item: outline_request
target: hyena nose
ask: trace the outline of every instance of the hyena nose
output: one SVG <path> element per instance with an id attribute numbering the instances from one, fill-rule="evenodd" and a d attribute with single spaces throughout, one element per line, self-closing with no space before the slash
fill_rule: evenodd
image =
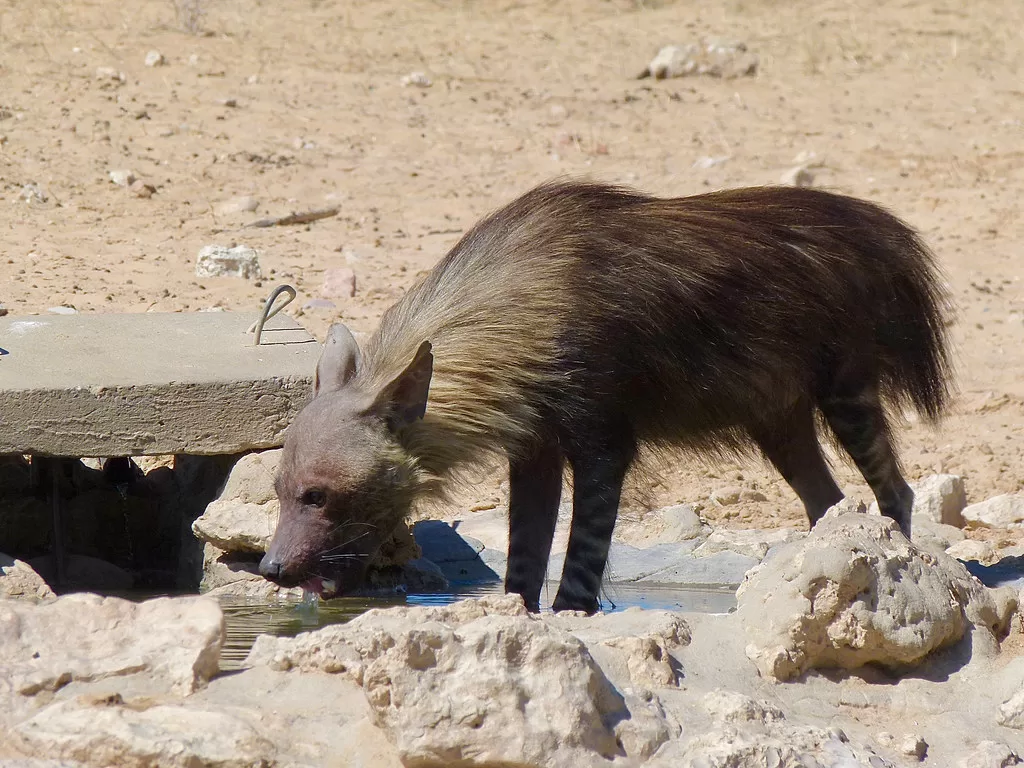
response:
<path id="1" fill-rule="evenodd" d="M 272 581 L 276 581 L 281 577 L 282 563 L 268 554 L 261 561 L 259 567 L 259 573 L 264 577 Z"/>

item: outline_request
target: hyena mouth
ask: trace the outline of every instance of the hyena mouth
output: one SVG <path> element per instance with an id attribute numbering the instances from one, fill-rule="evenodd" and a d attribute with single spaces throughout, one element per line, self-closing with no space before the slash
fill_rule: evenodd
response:
<path id="1" fill-rule="evenodd" d="M 337 594 L 338 588 L 337 582 L 331 579 L 326 579 L 320 576 L 316 576 L 304 582 L 299 585 L 304 591 L 313 593 L 323 598 L 329 598 Z"/>

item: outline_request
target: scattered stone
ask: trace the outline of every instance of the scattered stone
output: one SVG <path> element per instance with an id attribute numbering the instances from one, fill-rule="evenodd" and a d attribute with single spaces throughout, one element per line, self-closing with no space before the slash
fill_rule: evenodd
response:
<path id="1" fill-rule="evenodd" d="M 1024 526 L 1024 495 L 1018 494 L 1006 494 L 997 496 L 982 502 L 970 505 L 963 509 L 962 516 L 968 525 L 1002 528 L 1019 528 Z"/>
<path id="2" fill-rule="evenodd" d="M 918 761 L 924 760 L 928 751 L 928 744 L 922 737 L 909 734 L 899 738 L 888 732 L 880 732 L 877 737 L 878 743 L 887 748 Z"/>
<path id="3" fill-rule="evenodd" d="M 738 610 L 748 638 L 747 654 L 765 676 L 788 681 L 815 667 L 856 668 L 872 662 L 890 668 L 917 664 L 930 653 L 958 642 L 970 627 L 999 637 L 1016 605 L 1005 595 L 990 594 L 955 559 L 922 553 L 901 534 L 894 520 L 878 516 L 829 513 L 802 540 L 781 546 L 772 557 L 748 574 L 738 593 Z M 975 652 L 979 652 L 981 635 L 975 633 Z"/>
<path id="4" fill-rule="evenodd" d="M 991 542 L 966 539 L 949 547 L 945 551 L 949 556 L 962 561 L 975 561 L 985 565 L 992 565 L 1000 560 L 1000 556 Z"/>
<path id="5" fill-rule="evenodd" d="M 151 184 L 135 179 L 129 186 L 129 191 L 136 197 L 149 200 L 156 191 L 156 187 Z"/>
<path id="6" fill-rule="evenodd" d="M 122 187 L 129 187 L 136 181 L 136 177 L 132 171 L 126 169 L 110 170 L 108 175 L 111 182 Z"/>
<path id="7" fill-rule="evenodd" d="M 222 612 L 216 602 L 203 598 L 160 598 L 139 603 L 112 597 L 105 598 L 90 594 L 72 594 L 38 605 L 10 601 L 0 602 L 0 658 L 4 658 L 4 677 L 21 695 L 34 695 L 43 691 L 54 691 L 73 681 L 96 680 L 144 671 L 153 678 L 165 681 L 173 693 L 188 694 L 201 687 L 216 673 L 224 629 Z"/>
<path id="8" fill-rule="evenodd" d="M 262 275 L 260 268 L 257 251 L 241 244 L 230 248 L 218 245 L 206 245 L 198 252 L 195 274 L 200 277 L 239 277 L 245 279 L 260 279 Z"/>
<path id="9" fill-rule="evenodd" d="M 217 100 L 218 105 L 230 108 L 238 108 L 238 103 L 237 99 L 232 97 L 222 98 Z"/>
<path id="10" fill-rule="evenodd" d="M 253 557 L 242 559 L 235 553 L 224 552 L 211 544 L 205 543 L 203 549 L 203 574 L 200 586 L 200 591 L 205 593 L 223 586 L 242 581 L 264 581 L 258 572 L 258 560 Z"/>
<path id="11" fill-rule="evenodd" d="M 665 541 L 683 541 L 695 539 L 705 535 L 709 530 L 692 505 L 688 504 L 680 504 L 661 509 L 654 513 L 664 528 L 660 538 Z"/>
<path id="12" fill-rule="evenodd" d="M 81 761 L 96 766 L 141 766 L 158 765 L 170 768 L 191 768 L 195 766 L 216 766 L 220 768 L 244 768 L 270 765 L 276 749 L 253 726 L 226 712 L 173 705 L 125 702 L 118 693 L 95 701 L 90 707 L 84 702 L 71 700 L 52 705 L 12 730 L 13 740 L 20 749 L 63 759 Z"/>
<path id="13" fill-rule="evenodd" d="M 935 522 L 927 517 L 919 517 L 913 521 L 913 538 L 915 545 L 926 551 L 934 554 L 945 552 L 948 548 L 965 540 L 966 536 L 960 528 Z"/>
<path id="14" fill-rule="evenodd" d="M 19 198 L 27 203 L 46 203 L 49 199 L 49 194 L 44 188 L 34 182 L 30 182 L 23 186 L 19 194 Z"/>
<path id="15" fill-rule="evenodd" d="M 146 54 L 144 63 L 146 67 L 154 67 L 163 66 L 166 62 L 165 58 L 162 53 L 156 50 L 151 50 Z"/>
<path id="16" fill-rule="evenodd" d="M 249 196 L 238 196 L 222 202 L 218 204 L 215 210 L 217 215 L 222 216 L 244 213 L 251 213 L 256 211 L 259 206 L 259 202 L 255 197 Z"/>
<path id="17" fill-rule="evenodd" d="M 759 61 L 757 56 L 747 51 L 746 45 L 742 43 L 707 42 L 700 44 L 690 44 L 685 46 L 669 45 L 662 48 L 646 68 L 639 74 L 638 79 L 649 77 L 660 79 L 694 75 L 716 77 L 730 79 L 756 74 Z"/>
<path id="18" fill-rule="evenodd" d="M 49 313 L 57 315 L 72 315 L 77 314 L 77 309 L 70 306 L 56 306 L 46 309 Z"/>
<path id="19" fill-rule="evenodd" d="M 9 311 L 3 304 L 0 304 L 0 317 L 4 317 L 4 316 L 8 315 Z"/>
<path id="20" fill-rule="evenodd" d="M 432 82 L 428 76 L 422 72 L 416 71 L 402 77 L 401 80 L 401 86 L 406 87 L 413 86 L 423 88 L 427 88 L 431 86 Z"/>
<path id="21" fill-rule="evenodd" d="M 56 595 L 45 581 L 28 563 L 0 553 L 0 598 L 7 599 L 18 599 L 34 601 L 43 601 L 55 599 Z"/>
<path id="22" fill-rule="evenodd" d="M 810 187 L 814 185 L 815 176 L 809 165 L 798 165 L 784 172 L 780 178 L 780 183 L 790 186 L 799 187 Z"/>
<path id="23" fill-rule="evenodd" d="M 127 80 L 125 73 L 111 67 L 98 67 L 95 72 L 95 76 L 96 80 L 113 81 L 123 85 Z"/>
<path id="24" fill-rule="evenodd" d="M 940 474 L 927 477 L 911 485 L 914 493 L 913 515 L 927 518 L 935 522 L 962 528 L 965 523 L 962 512 L 967 505 L 967 499 L 963 479 L 959 476 L 947 474 Z"/>
<path id="25" fill-rule="evenodd" d="M 325 270 L 320 294 L 326 298 L 350 298 L 356 295 L 356 275 L 353 269 L 345 267 L 336 269 Z"/>

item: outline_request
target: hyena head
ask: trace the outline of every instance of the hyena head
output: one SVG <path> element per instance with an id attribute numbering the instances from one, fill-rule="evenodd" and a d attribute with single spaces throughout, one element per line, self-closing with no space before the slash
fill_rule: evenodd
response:
<path id="1" fill-rule="evenodd" d="M 360 373 L 361 358 L 357 344 L 348 329 L 339 324 L 331 327 L 316 373 L 313 398 L 288 428 L 275 488 L 280 502 L 280 518 L 269 548 L 259 567 L 261 575 L 283 586 L 300 586 L 326 596 L 348 592 L 362 584 L 369 561 L 408 511 L 415 488 L 415 463 L 399 444 L 398 433 L 424 416 L 433 363 L 430 344 L 424 341 L 407 367 L 394 379 L 370 392 Z"/>

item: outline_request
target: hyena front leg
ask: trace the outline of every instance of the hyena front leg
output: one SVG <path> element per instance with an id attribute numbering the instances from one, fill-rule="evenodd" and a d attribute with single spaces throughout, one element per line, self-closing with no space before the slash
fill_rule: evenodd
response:
<path id="1" fill-rule="evenodd" d="M 564 458 L 556 440 L 543 442 L 530 457 L 510 459 L 509 538 L 505 588 L 506 593 L 515 593 L 522 596 L 528 610 L 535 612 L 539 611 L 539 597 L 544 583 L 562 490 Z"/>
<path id="2" fill-rule="evenodd" d="M 624 478 L 635 453 L 635 444 L 632 439 L 625 438 L 615 443 L 604 442 L 599 449 L 580 455 L 570 455 L 569 459 L 573 470 L 573 511 L 568 546 L 559 589 L 553 604 L 554 611 L 577 610 L 592 614 L 599 609 L 599 593 L 616 520 Z"/>

